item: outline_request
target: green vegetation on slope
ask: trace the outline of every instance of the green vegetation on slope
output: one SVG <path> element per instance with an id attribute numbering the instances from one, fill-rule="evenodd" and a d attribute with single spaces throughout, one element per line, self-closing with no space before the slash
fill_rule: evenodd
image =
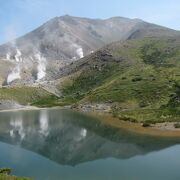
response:
<path id="1" fill-rule="evenodd" d="M 25 105 L 30 104 L 28 105 L 46 106 L 55 105 L 53 104 L 56 100 L 57 102 L 57 97 L 54 95 L 39 87 L 31 87 L 21 86 L 19 87 L 6 87 L 0 88 L 0 99 L 3 100 L 12 100 L 17 102 L 21 104 L 21 105 Z"/>
<path id="2" fill-rule="evenodd" d="M 73 99 L 72 103 L 112 103 L 112 110 L 113 114 L 121 119 L 139 122 L 145 122 L 143 121 L 151 122 L 180 121 L 180 71 L 180 38 L 171 38 L 147 38 L 140 40 L 130 40 L 130 41 L 114 43 L 84 59 L 81 64 L 79 63 L 75 68 L 78 73 L 79 70 L 79 75 L 73 78 L 70 83 L 67 83 L 68 80 L 61 84 L 61 90 L 64 97 L 62 101 Z"/>

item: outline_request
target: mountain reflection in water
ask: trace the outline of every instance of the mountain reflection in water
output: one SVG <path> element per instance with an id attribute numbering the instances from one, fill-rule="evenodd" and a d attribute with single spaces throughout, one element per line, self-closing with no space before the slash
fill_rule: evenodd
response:
<path id="1" fill-rule="evenodd" d="M 14 112 L 4 112 L 0 113 L 0 141 L 14 145 L 17 145 L 46 157 L 60 164 L 73 166 L 84 162 L 112 157 L 120 159 L 129 158 L 138 155 L 142 155 L 154 151 L 160 150 L 176 144 L 180 143 L 180 139 L 174 138 L 169 138 L 155 137 L 135 134 L 122 129 L 114 129 L 103 124 L 96 119 L 74 111 L 66 110 L 53 109 L 49 110 L 20 111 Z"/>

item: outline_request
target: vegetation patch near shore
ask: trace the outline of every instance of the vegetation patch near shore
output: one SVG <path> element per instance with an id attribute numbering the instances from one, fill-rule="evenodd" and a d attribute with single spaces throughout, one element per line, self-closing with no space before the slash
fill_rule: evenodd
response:
<path id="1" fill-rule="evenodd" d="M 70 104 L 77 103 L 75 104 L 94 103 L 112 103 L 112 113 L 120 119 L 122 119 L 134 122 L 146 122 L 150 123 L 163 122 L 180 122 L 180 75 L 179 71 L 180 67 L 180 38 L 146 38 L 139 40 L 131 40 L 121 43 L 123 42 L 114 43 L 89 56 L 78 62 L 76 66 L 74 65 L 74 70 L 78 75 L 71 79 L 71 83 L 68 83 L 68 78 L 62 83 L 60 89 L 63 95 L 62 101 L 69 99 Z"/>
<path id="2" fill-rule="evenodd" d="M 2 168 L 4 169 L 0 169 L 0 180 L 32 180 L 32 179 L 20 177 L 12 176 L 10 175 L 11 171 L 11 169 L 7 168 Z"/>

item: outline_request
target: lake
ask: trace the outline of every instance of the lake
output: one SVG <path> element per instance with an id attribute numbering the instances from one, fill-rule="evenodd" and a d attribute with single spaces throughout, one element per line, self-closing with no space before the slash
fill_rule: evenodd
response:
<path id="1" fill-rule="evenodd" d="M 180 178 L 180 138 L 155 137 L 146 135 L 141 135 L 122 129 L 115 129 L 103 124 L 95 118 L 76 112 L 68 110 L 52 109 L 45 109 L 41 110 L 24 111 L 8 112 L 0 112 L 0 167 L 9 167 L 13 169 L 12 174 L 19 176 L 31 177 L 35 180 L 121 180 L 179 180 Z"/>

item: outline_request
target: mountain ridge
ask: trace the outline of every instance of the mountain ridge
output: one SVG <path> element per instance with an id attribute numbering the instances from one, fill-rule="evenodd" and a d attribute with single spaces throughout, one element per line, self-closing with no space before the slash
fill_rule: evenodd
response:
<path id="1" fill-rule="evenodd" d="M 100 19 L 93 19 L 70 16 L 66 15 L 64 16 L 56 17 L 50 20 L 31 32 L 11 42 L 0 46 L 0 61 L 7 61 L 16 68 L 12 68 L 11 66 L 3 65 L 3 67 L 7 71 L 1 75 L 1 84 L 9 85 L 14 84 L 31 84 L 42 81 L 53 80 L 56 75 L 60 73 L 60 69 L 66 65 L 90 54 L 100 48 L 115 41 L 130 39 L 137 39 L 152 36 L 174 36 L 180 34 L 178 31 L 173 30 L 160 26 L 148 23 L 138 19 L 132 19 L 120 17 L 114 17 L 102 20 Z"/>

